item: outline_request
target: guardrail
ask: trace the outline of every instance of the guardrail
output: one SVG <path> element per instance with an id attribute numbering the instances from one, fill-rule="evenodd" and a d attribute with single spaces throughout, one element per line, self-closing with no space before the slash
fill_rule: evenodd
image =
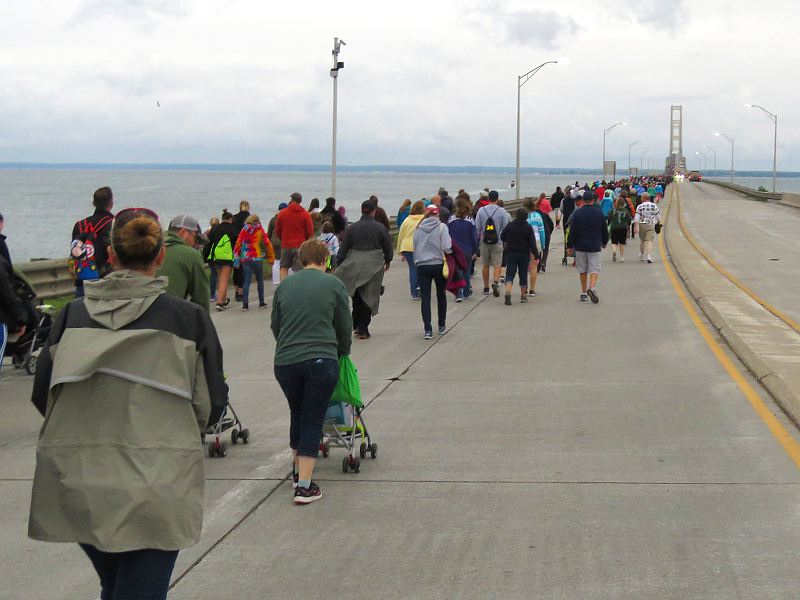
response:
<path id="1" fill-rule="evenodd" d="M 74 292 L 74 280 L 69 271 L 67 259 L 44 259 L 42 260 L 35 260 L 25 263 L 15 263 L 15 269 L 23 275 L 31 284 L 40 299 L 48 299 L 67 296 Z M 520 207 L 523 201 L 512 200 L 505 202 L 504 207 L 511 212 Z M 390 234 L 393 236 L 397 234 L 396 217 L 392 216 L 390 220 Z"/>
<path id="2" fill-rule="evenodd" d="M 748 187 L 712 179 L 703 179 L 704 182 L 723 187 L 758 200 L 768 202 L 780 202 L 784 194 L 783 193 L 763 192 Z"/>

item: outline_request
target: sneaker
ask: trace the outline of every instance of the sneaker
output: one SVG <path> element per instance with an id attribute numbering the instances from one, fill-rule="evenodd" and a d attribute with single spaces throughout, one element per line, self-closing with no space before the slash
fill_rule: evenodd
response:
<path id="1" fill-rule="evenodd" d="M 249 311 L 249 305 L 243 304 L 242 307 L 242 311 Z"/>
<path id="2" fill-rule="evenodd" d="M 620 257 L 619 261 L 621 262 L 625 262 L 625 261 L 624 257 Z"/>
<path id="3" fill-rule="evenodd" d="M 210 302 L 215 302 L 217 301 L 217 297 L 216 294 L 210 297 Z"/>
<path id="4" fill-rule="evenodd" d="M 504 284 L 505 282 L 505 277 L 503 276 L 501 276 L 499 282 L 500 284 Z"/>
<path id="5" fill-rule="evenodd" d="M 462 289 L 458 291 L 455 302 L 456 301 L 458 303 L 462 302 L 464 299 L 464 293 L 463 289 Z"/>
<path id="6" fill-rule="evenodd" d="M 420 300 L 421 298 L 421 296 L 419 295 L 412 295 L 411 297 L 412 301 Z"/>
<path id="7" fill-rule="evenodd" d="M 226 305 L 218 304 L 217 303 L 215 307 L 216 311 L 221 312 L 225 310 L 226 309 Z"/>
<path id="8" fill-rule="evenodd" d="M 647 256 L 646 262 L 649 264 L 651 264 L 653 262 L 651 256 Z"/>
<path id="9" fill-rule="evenodd" d="M 510 305 L 512 304 L 511 299 L 511 294 L 507 293 L 505 295 L 505 305 L 511 306 Z"/>
<path id="10" fill-rule="evenodd" d="M 529 296 L 534 297 L 538 295 L 538 293 L 534 290 L 530 290 L 528 294 Z"/>
<path id="11" fill-rule="evenodd" d="M 446 331 L 446 326 L 444 325 L 438 327 L 438 335 L 444 335 Z"/>
<path id="12" fill-rule="evenodd" d="M 262 309 L 269 307 L 267 306 L 269 305 L 265 302 L 260 302 L 259 304 L 259 308 Z"/>
<path id="13" fill-rule="evenodd" d="M 580 296 L 580 301 L 583 302 L 589 301 L 588 300 L 589 298 L 587 294 L 586 293 L 582 293 Z"/>
<path id="14" fill-rule="evenodd" d="M 617 256 L 616 252 L 613 252 L 612 255 L 612 262 L 616 262 L 617 260 Z"/>
<path id="15" fill-rule="evenodd" d="M 520 299 L 520 303 L 526 303 L 528 302 L 528 298 L 527 295 L 523 294 L 522 294 Z"/>
<path id="16" fill-rule="evenodd" d="M 644 255 L 640 254 L 639 257 L 640 262 L 644 262 L 645 260 L 645 259 Z"/>
<path id="17" fill-rule="evenodd" d="M 308 488 L 298 487 L 295 489 L 294 496 L 294 503 L 299 505 L 302 504 L 308 504 L 320 499 L 321 499 L 322 495 L 320 488 L 313 480 Z"/>
<path id="18" fill-rule="evenodd" d="M 424 339 L 427 340 L 431 340 L 432 338 L 432 331 L 428 330 L 425 330 L 424 335 Z"/>
<path id="19" fill-rule="evenodd" d="M 546 267 L 547 266 L 543 265 L 541 267 L 541 273 L 546 273 Z"/>
<path id="20" fill-rule="evenodd" d="M 587 293 L 592 302 L 592 303 L 596 304 L 599 303 L 599 298 L 595 290 L 593 289 L 589 289 L 588 288 Z"/>
<path id="21" fill-rule="evenodd" d="M 494 282 L 493 284 L 492 282 L 492 292 L 494 296 L 495 297 L 499 297 L 500 293 L 499 288 L 499 284 L 498 282 Z"/>
<path id="22" fill-rule="evenodd" d="M 240 294 L 236 293 L 235 296 L 235 300 L 236 302 L 240 302 L 243 300 L 243 296 Z"/>
<path id="23" fill-rule="evenodd" d="M 299 473 L 293 473 L 292 476 L 292 488 L 295 489 L 298 487 L 299 477 Z"/>
<path id="24" fill-rule="evenodd" d="M 483 290 L 483 295 L 488 296 L 490 293 L 490 289 L 487 287 L 486 286 Z"/>

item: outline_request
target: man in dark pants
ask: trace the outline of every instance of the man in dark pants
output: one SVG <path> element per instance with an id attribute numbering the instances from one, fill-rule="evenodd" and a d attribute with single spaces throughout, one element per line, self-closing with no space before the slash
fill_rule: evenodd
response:
<path id="1" fill-rule="evenodd" d="M 384 272 L 388 270 L 393 256 L 393 245 L 387 229 L 375 219 L 375 204 L 366 200 L 361 206 L 362 214 L 361 219 L 349 227 L 345 232 L 340 248 L 337 260 L 337 267 L 334 274 L 342 280 L 353 301 L 352 312 L 354 330 L 360 339 L 368 339 L 370 335 L 368 328 L 374 315 L 378 314 Z"/>
<path id="2" fill-rule="evenodd" d="M 107 249 L 111 242 L 110 238 L 114 217 L 111 212 L 114 202 L 111 187 L 102 187 L 95 191 L 93 197 L 93 205 L 95 209 L 93 214 L 75 223 L 73 227 L 70 257 L 70 265 L 75 278 L 76 290 L 75 297 L 84 297 L 84 281 L 101 279 L 110 271 L 107 253 Z"/>
<path id="3" fill-rule="evenodd" d="M 244 200 L 239 204 L 240 211 L 233 216 L 233 223 L 240 232 L 243 228 L 247 219 L 250 215 L 250 206 L 248 201 Z M 238 303 L 242 301 L 243 277 L 243 272 L 241 267 L 236 267 L 233 271 L 233 281 L 235 288 L 235 299 Z"/>

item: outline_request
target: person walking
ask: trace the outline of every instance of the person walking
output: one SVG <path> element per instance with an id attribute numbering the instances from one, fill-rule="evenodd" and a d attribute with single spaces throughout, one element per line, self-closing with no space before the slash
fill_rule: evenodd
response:
<path id="1" fill-rule="evenodd" d="M 273 361 L 275 376 L 287 400 L 290 411 L 289 439 L 293 457 L 293 471 L 294 503 L 302 505 L 322 499 L 322 492 L 312 478 L 321 438 L 323 424 L 328 406 L 339 376 L 338 358 L 350 355 L 352 322 L 347 292 L 341 280 L 325 272 L 328 254 L 326 246 L 320 240 L 307 240 L 300 247 L 296 256 L 302 269 L 278 287 L 274 296 L 271 317 L 271 330 L 277 342 Z"/>
<path id="2" fill-rule="evenodd" d="M 425 215 L 414 232 L 414 256 L 418 274 L 421 297 L 421 312 L 424 329 L 424 339 L 428 340 L 432 339 L 431 291 L 432 283 L 435 285 L 437 302 L 438 330 L 438 335 L 444 335 L 446 331 L 446 322 L 447 306 L 446 289 L 447 279 L 443 272 L 445 254 L 452 254 L 452 243 L 448 227 L 439 220 L 440 208 L 436 205 L 431 203 L 425 210 Z"/>
<path id="3" fill-rule="evenodd" d="M 555 229 L 560 228 L 561 212 L 561 204 L 565 196 L 564 192 L 560 186 L 557 186 L 556 190 L 551 196 L 551 204 L 553 211 L 553 218 L 555 222 Z"/>
<path id="4" fill-rule="evenodd" d="M 527 263 L 529 272 L 525 282 L 531 296 L 536 296 L 537 292 L 535 290 L 539 271 L 538 267 L 541 254 L 544 248 L 545 238 L 545 230 L 544 221 L 540 213 L 535 210 L 535 204 L 532 198 L 526 198 L 523 203 L 523 207 L 526 212 L 526 221 L 532 228 L 534 232 L 535 243 L 537 250 L 533 259 L 531 259 L 530 252 Z"/>
<path id="5" fill-rule="evenodd" d="M 276 257 L 272 270 L 272 279 L 273 285 L 277 285 L 281 282 L 280 275 L 280 265 L 281 251 L 280 239 L 275 232 L 275 228 L 278 214 L 289 205 L 283 202 L 278 205 L 278 212 L 270 220 L 268 224 L 267 233 L 271 243 Z"/>
<path id="6" fill-rule="evenodd" d="M 372 203 L 375 207 L 374 214 L 374 220 L 385 227 L 387 231 L 391 228 L 390 222 L 387 214 L 383 208 L 378 205 L 379 201 L 377 196 L 371 195 L 368 201 Z"/>
<path id="7" fill-rule="evenodd" d="M 375 220 L 375 204 L 367 199 L 361 206 L 362 218 L 348 227 L 345 231 L 337 259 L 337 267 L 334 274 L 342 280 L 352 301 L 352 319 L 356 334 L 362 341 L 370 338 L 369 326 L 373 316 L 378 315 L 384 273 L 389 270 L 393 254 L 393 246 L 386 227 Z"/>
<path id="8" fill-rule="evenodd" d="M 285 280 L 289 273 L 289 269 L 294 269 L 297 251 L 302 243 L 314 237 L 314 230 L 310 215 L 301 205 L 303 196 L 299 193 L 295 192 L 290 195 L 290 202 L 288 206 L 279 212 L 276 220 L 275 233 L 280 240 L 281 251 L 280 276 L 281 281 Z"/>
<path id="9" fill-rule="evenodd" d="M 625 197 L 620 196 L 616 201 L 616 205 L 614 209 L 608 217 L 610 238 L 612 246 L 612 262 L 616 262 L 618 252 L 620 262 L 624 262 L 624 254 L 628 231 L 632 220 Z"/>
<path id="10" fill-rule="evenodd" d="M 209 270 L 209 280 L 210 302 L 216 302 L 216 298 L 218 281 L 218 272 L 216 266 L 207 262 Z M 209 227 L 203 234 L 203 240 L 207 241 L 211 230 L 220 223 L 220 219 L 217 217 L 211 217 L 209 223 Z"/>
<path id="11" fill-rule="evenodd" d="M 103 599 L 122 598 L 165 599 L 178 552 L 200 541 L 203 523 L 204 457 L 199 438 L 210 422 L 218 421 L 227 402 L 220 342 L 207 310 L 167 293 L 165 280 L 155 275 L 165 256 L 163 234 L 155 213 L 146 209 L 127 209 L 118 213 L 110 236 L 112 273 L 98 281 L 85 283 L 85 297 L 71 301 L 59 314 L 38 359 L 31 401 L 45 419 L 39 434 L 27 535 L 38 541 L 78 543 L 99 576 Z M 43 578 L 39 585 L 53 587 L 45 596 L 56 597 L 59 582 Z"/>
<path id="12" fill-rule="evenodd" d="M 634 219 L 635 224 L 640 243 L 640 252 L 639 257 L 641 262 L 645 261 L 649 264 L 653 262 L 652 255 L 653 245 L 656 232 L 656 225 L 660 223 L 660 218 L 661 212 L 657 204 L 651 201 L 651 196 L 646 192 L 641 195 L 641 202 L 636 209 L 636 215 Z"/>
<path id="13" fill-rule="evenodd" d="M 398 229 L 401 228 L 404 221 L 410 214 L 412 203 L 411 199 L 405 199 L 398 210 L 396 221 L 396 226 Z"/>
<path id="14" fill-rule="evenodd" d="M 611 212 L 614 208 L 614 203 L 613 190 L 609 189 L 606 189 L 600 203 L 600 208 L 603 215 L 607 220 Z"/>
<path id="15" fill-rule="evenodd" d="M 464 275 L 466 286 L 461 297 L 469 297 L 473 294 L 471 282 L 472 272 L 474 265 L 474 260 L 478 252 L 479 245 L 477 228 L 474 221 L 471 217 L 472 209 L 468 196 L 456 199 L 455 215 L 448 224 L 448 228 L 452 241 L 460 247 L 466 261 L 466 271 Z"/>
<path id="16" fill-rule="evenodd" d="M 189 300 L 207 311 L 210 309 L 209 277 L 204 268 L 204 262 L 200 252 L 196 250 L 196 246 L 204 244 L 205 240 L 202 235 L 200 224 L 194 217 L 187 215 L 178 215 L 170 221 L 164 243 L 165 251 L 165 258 L 158 270 L 158 276 L 167 278 L 167 292 L 179 298 Z"/>
<path id="17" fill-rule="evenodd" d="M 431 197 L 430 204 L 436 206 L 438 209 L 438 215 L 439 219 L 442 223 L 446 225 L 449 221 L 450 217 L 450 213 L 449 209 L 442 205 L 442 199 L 439 195 L 435 195 Z"/>
<path id="18" fill-rule="evenodd" d="M 549 205 L 545 197 L 543 200 L 540 196 L 540 199 L 534 206 L 535 211 L 541 216 L 544 226 L 544 238 L 542 242 L 541 255 L 536 270 L 543 273 L 546 272 L 547 260 L 549 256 L 549 249 L 553 232 L 555 228 L 554 223 L 550 215 L 550 211 L 545 210 Z"/>
<path id="19" fill-rule="evenodd" d="M 566 243 L 568 235 L 568 226 L 569 220 L 576 207 L 575 201 L 578 195 L 577 187 L 574 188 L 567 186 L 564 197 L 561 204 L 562 208 L 562 218 L 564 238 L 564 255 L 562 259 L 562 265 L 566 267 L 568 263 L 567 256 L 568 255 Z"/>
<path id="20" fill-rule="evenodd" d="M 346 221 L 336 208 L 336 201 L 334 197 L 328 197 L 326 200 L 326 206 L 320 211 L 322 218 L 324 224 L 325 221 L 329 221 L 333 224 L 334 230 L 334 234 L 338 236 L 343 232 L 346 226 Z"/>
<path id="21" fill-rule="evenodd" d="M 398 232 L 396 248 L 398 253 L 402 255 L 402 260 L 406 263 L 408 268 L 410 292 L 412 300 L 420 300 L 420 295 L 416 265 L 415 266 L 413 236 L 418 225 L 424 217 L 425 207 L 423 201 L 417 201 L 412 205 L 408 216 L 404 221 Z"/>
<path id="22" fill-rule="evenodd" d="M 233 222 L 240 233 L 245 224 L 247 219 L 250 215 L 250 206 L 248 201 L 244 200 L 240 202 L 239 208 L 239 212 L 234 215 Z M 240 267 L 233 267 L 233 281 L 235 288 L 235 299 L 238 303 L 242 301 L 243 274 Z"/>
<path id="23" fill-rule="evenodd" d="M 217 270 L 218 278 L 217 298 L 215 308 L 218 312 L 225 310 L 231 302 L 228 296 L 228 287 L 231 277 L 234 255 L 233 249 L 238 236 L 239 230 L 233 223 L 233 215 L 224 208 L 221 218 L 221 222 L 209 231 L 209 237 L 203 249 L 203 258 L 208 262 L 213 264 Z"/>
<path id="24" fill-rule="evenodd" d="M 489 286 L 490 268 L 492 277 L 492 292 L 495 297 L 499 297 L 499 284 L 502 270 L 503 256 L 503 246 L 500 238 L 502 231 L 510 221 L 510 217 L 508 213 L 502 206 L 498 206 L 499 195 L 496 190 L 491 190 L 488 197 L 489 203 L 478 210 L 476 217 L 476 227 L 478 232 L 480 253 L 483 264 L 482 272 L 484 287 L 483 291 L 484 295 L 490 295 Z"/>
<path id="25" fill-rule="evenodd" d="M 516 212 L 514 218 L 502 232 L 501 239 L 505 243 L 506 253 L 505 304 L 510 306 L 513 287 L 514 275 L 518 276 L 521 296 L 520 303 L 528 303 L 528 275 L 530 270 L 531 256 L 538 262 L 540 254 L 534 227 L 529 223 L 527 209 L 519 208 Z M 535 268 L 531 271 L 535 276 Z"/>
<path id="26" fill-rule="evenodd" d="M 596 304 L 600 301 L 596 289 L 601 266 L 601 252 L 606 246 L 609 240 L 609 236 L 607 224 L 600 209 L 595 204 L 595 195 L 590 191 L 585 191 L 584 196 L 584 206 L 572 213 L 567 242 L 568 253 L 574 255 L 581 283 L 581 294 L 580 299 L 583 303 L 589 299 Z"/>
<path id="27" fill-rule="evenodd" d="M 18 296 L 14 288 L 14 272 L 11 264 L 4 256 L 0 254 L 0 370 L 2 366 L 2 361 L 9 335 L 19 337 L 25 334 L 29 318 L 28 312 L 24 304 Z"/>
<path id="28" fill-rule="evenodd" d="M 339 239 L 335 232 L 333 223 L 330 221 L 324 221 L 321 232 L 317 239 L 323 242 L 326 246 L 330 255 L 327 259 L 327 272 L 331 272 L 336 267 L 336 257 L 337 257 L 340 245 Z"/>
<path id="29" fill-rule="evenodd" d="M 6 241 L 8 237 L 2 233 L 5 225 L 3 216 L 4 215 L 0 214 L 0 257 L 4 258 L 11 266 L 12 262 L 10 254 Z"/>
<path id="30" fill-rule="evenodd" d="M 114 202 L 113 193 L 110 187 L 102 187 L 95 191 L 93 197 L 93 205 L 95 209 L 93 214 L 75 223 L 72 232 L 70 252 L 70 260 L 71 270 L 75 279 L 75 297 L 83 297 L 84 281 L 93 281 L 103 277 L 111 270 L 108 262 L 107 249 L 110 243 L 110 234 L 114 216 L 112 212 Z"/>
<path id="31" fill-rule="evenodd" d="M 275 254 L 268 236 L 261 223 L 258 215 L 252 213 L 247 219 L 245 225 L 239 234 L 234 249 L 234 265 L 241 267 L 243 284 L 242 297 L 242 311 L 249 311 L 249 291 L 252 279 L 255 277 L 259 302 L 259 308 L 267 308 L 264 289 L 264 268 L 266 262 L 271 271 L 271 265 L 275 259 Z"/>

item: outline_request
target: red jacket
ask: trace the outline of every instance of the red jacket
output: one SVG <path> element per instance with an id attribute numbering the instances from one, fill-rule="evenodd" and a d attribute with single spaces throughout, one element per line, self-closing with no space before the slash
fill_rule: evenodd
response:
<path id="1" fill-rule="evenodd" d="M 295 202 L 291 202 L 288 207 L 279 212 L 276 220 L 275 229 L 275 234 L 281 240 L 281 249 L 297 249 L 307 240 L 313 237 L 314 231 L 312 221 L 309 214 L 302 206 Z"/>

